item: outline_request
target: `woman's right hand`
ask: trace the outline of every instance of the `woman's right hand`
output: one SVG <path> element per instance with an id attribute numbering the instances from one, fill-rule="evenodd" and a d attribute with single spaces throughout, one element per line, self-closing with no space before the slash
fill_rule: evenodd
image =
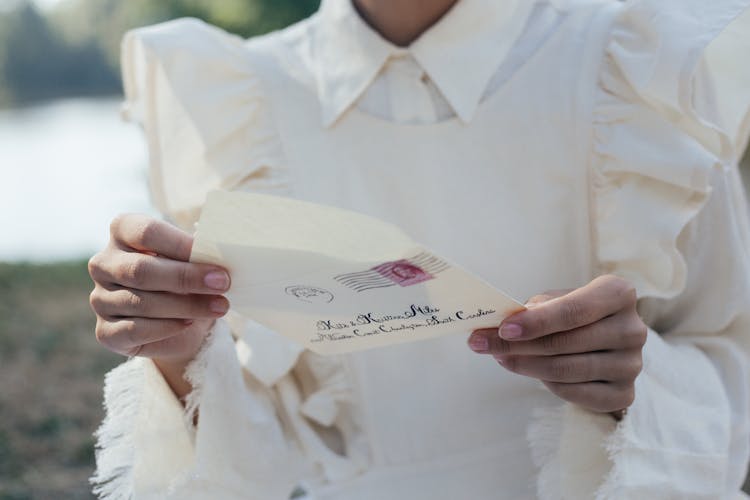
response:
<path id="1" fill-rule="evenodd" d="M 216 266 L 189 262 L 193 239 L 191 235 L 165 222 L 141 215 L 120 215 L 112 221 L 110 244 L 90 259 L 88 268 L 95 285 L 90 297 L 91 306 L 97 316 L 96 339 L 109 350 L 128 356 L 142 356 L 152 358 L 162 367 L 178 367 L 174 372 L 179 372 L 196 355 L 215 320 L 227 312 L 230 303 L 222 295 L 230 287 L 230 277 L 226 270 Z"/>

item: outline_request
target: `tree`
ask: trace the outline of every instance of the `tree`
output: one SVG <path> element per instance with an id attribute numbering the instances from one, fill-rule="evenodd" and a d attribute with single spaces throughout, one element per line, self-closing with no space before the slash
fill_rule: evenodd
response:
<path id="1" fill-rule="evenodd" d="M 138 0 L 69 0 L 47 15 L 43 15 L 27 2 L 21 2 L 13 9 L 0 15 L 0 106 L 4 106 L 63 96 L 102 94 L 113 94 L 119 91 L 119 49 L 122 36 L 128 29 L 182 16 L 198 17 L 246 38 L 281 28 L 313 13 L 317 8 L 319 0 Z"/>

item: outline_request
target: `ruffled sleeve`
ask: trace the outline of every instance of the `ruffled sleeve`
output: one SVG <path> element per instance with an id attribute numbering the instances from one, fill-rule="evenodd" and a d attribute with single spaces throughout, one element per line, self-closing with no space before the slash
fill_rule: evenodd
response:
<path id="1" fill-rule="evenodd" d="M 186 374 L 194 389 L 182 406 L 150 359 L 131 359 L 111 372 L 105 382 L 106 417 L 97 435 L 97 469 L 92 481 L 100 498 L 174 499 L 237 498 L 287 499 L 296 486 L 350 478 L 368 465 L 369 450 L 362 437 L 361 422 L 352 398 L 345 366 L 341 358 L 317 356 L 258 324 L 230 311 L 215 327 L 196 359 L 188 366 Z M 216 188 L 283 193 L 289 188 L 282 149 L 259 78 L 244 41 L 196 19 L 182 19 L 131 31 L 122 40 L 122 65 L 126 96 L 123 113 L 143 127 L 149 146 L 152 198 L 162 213 L 190 231 L 208 191 Z"/>
<path id="2" fill-rule="evenodd" d="M 128 32 L 122 41 L 121 64 L 125 97 L 123 117 L 141 124 L 148 142 L 152 199 L 160 211 L 185 228 L 191 228 L 209 191 L 216 189 L 255 189 L 282 194 L 288 189 L 288 181 L 279 138 L 258 76 L 243 40 L 196 19 L 180 19 Z"/>
<path id="3" fill-rule="evenodd" d="M 746 201 L 737 165 L 750 133 L 750 0 L 634 0 L 622 3 L 615 17 L 600 72 L 593 108 L 593 139 L 590 159 L 593 239 L 598 274 L 613 273 L 629 279 L 640 293 L 639 312 L 650 328 L 644 352 L 644 368 L 636 383 L 636 399 L 624 420 L 617 424 L 608 416 L 597 415 L 569 405 L 556 412 L 539 414 L 529 433 L 540 469 L 539 488 L 540 498 L 684 498 L 699 499 L 739 498 L 750 454 L 750 236 Z M 540 435 L 555 436 L 554 440 L 533 438 Z"/>
<path id="4" fill-rule="evenodd" d="M 687 266 L 677 247 L 678 236 L 705 204 L 710 194 L 712 178 L 734 169 L 747 143 L 750 117 L 750 65 L 744 63 L 750 53 L 750 15 L 746 11 L 749 1 L 675 2 L 630 1 L 615 26 L 601 73 L 600 90 L 594 113 L 595 127 L 593 181 L 597 257 L 603 272 L 614 272 L 632 280 L 642 296 L 675 297 L 685 286 Z"/>

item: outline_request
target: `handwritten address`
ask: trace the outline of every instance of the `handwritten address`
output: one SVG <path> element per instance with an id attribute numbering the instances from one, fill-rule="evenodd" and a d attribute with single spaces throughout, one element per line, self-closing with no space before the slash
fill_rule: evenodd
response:
<path id="1" fill-rule="evenodd" d="M 460 310 L 449 313 L 442 313 L 440 309 L 427 305 L 412 305 L 402 312 L 390 315 L 377 315 L 373 313 L 363 313 L 350 320 L 344 321 L 321 320 L 316 323 L 317 331 L 316 336 L 309 341 L 314 343 L 321 342 L 340 341 L 360 337 L 410 331 L 469 320 L 478 318 L 496 313 L 496 310 L 478 308 L 470 313 Z"/>

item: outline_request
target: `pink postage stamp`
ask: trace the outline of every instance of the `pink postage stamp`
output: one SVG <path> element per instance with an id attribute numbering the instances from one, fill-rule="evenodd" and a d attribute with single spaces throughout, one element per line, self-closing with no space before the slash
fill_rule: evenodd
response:
<path id="1" fill-rule="evenodd" d="M 375 267 L 372 269 L 402 287 L 410 286 L 416 284 L 432 279 L 434 276 L 421 268 L 405 259 L 396 261 L 386 262 Z"/>
<path id="2" fill-rule="evenodd" d="M 437 274 L 449 268 L 448 264 L 435 256 L 426 252 L 421 252 L 412 258 L 386 262 L 377 265 L 367 270 L 339 275 L 334 277 L 335 280 L 358 292 L 379 288 L 398 286 L 405 287 L 418 284 L 435 278 Z"/>

